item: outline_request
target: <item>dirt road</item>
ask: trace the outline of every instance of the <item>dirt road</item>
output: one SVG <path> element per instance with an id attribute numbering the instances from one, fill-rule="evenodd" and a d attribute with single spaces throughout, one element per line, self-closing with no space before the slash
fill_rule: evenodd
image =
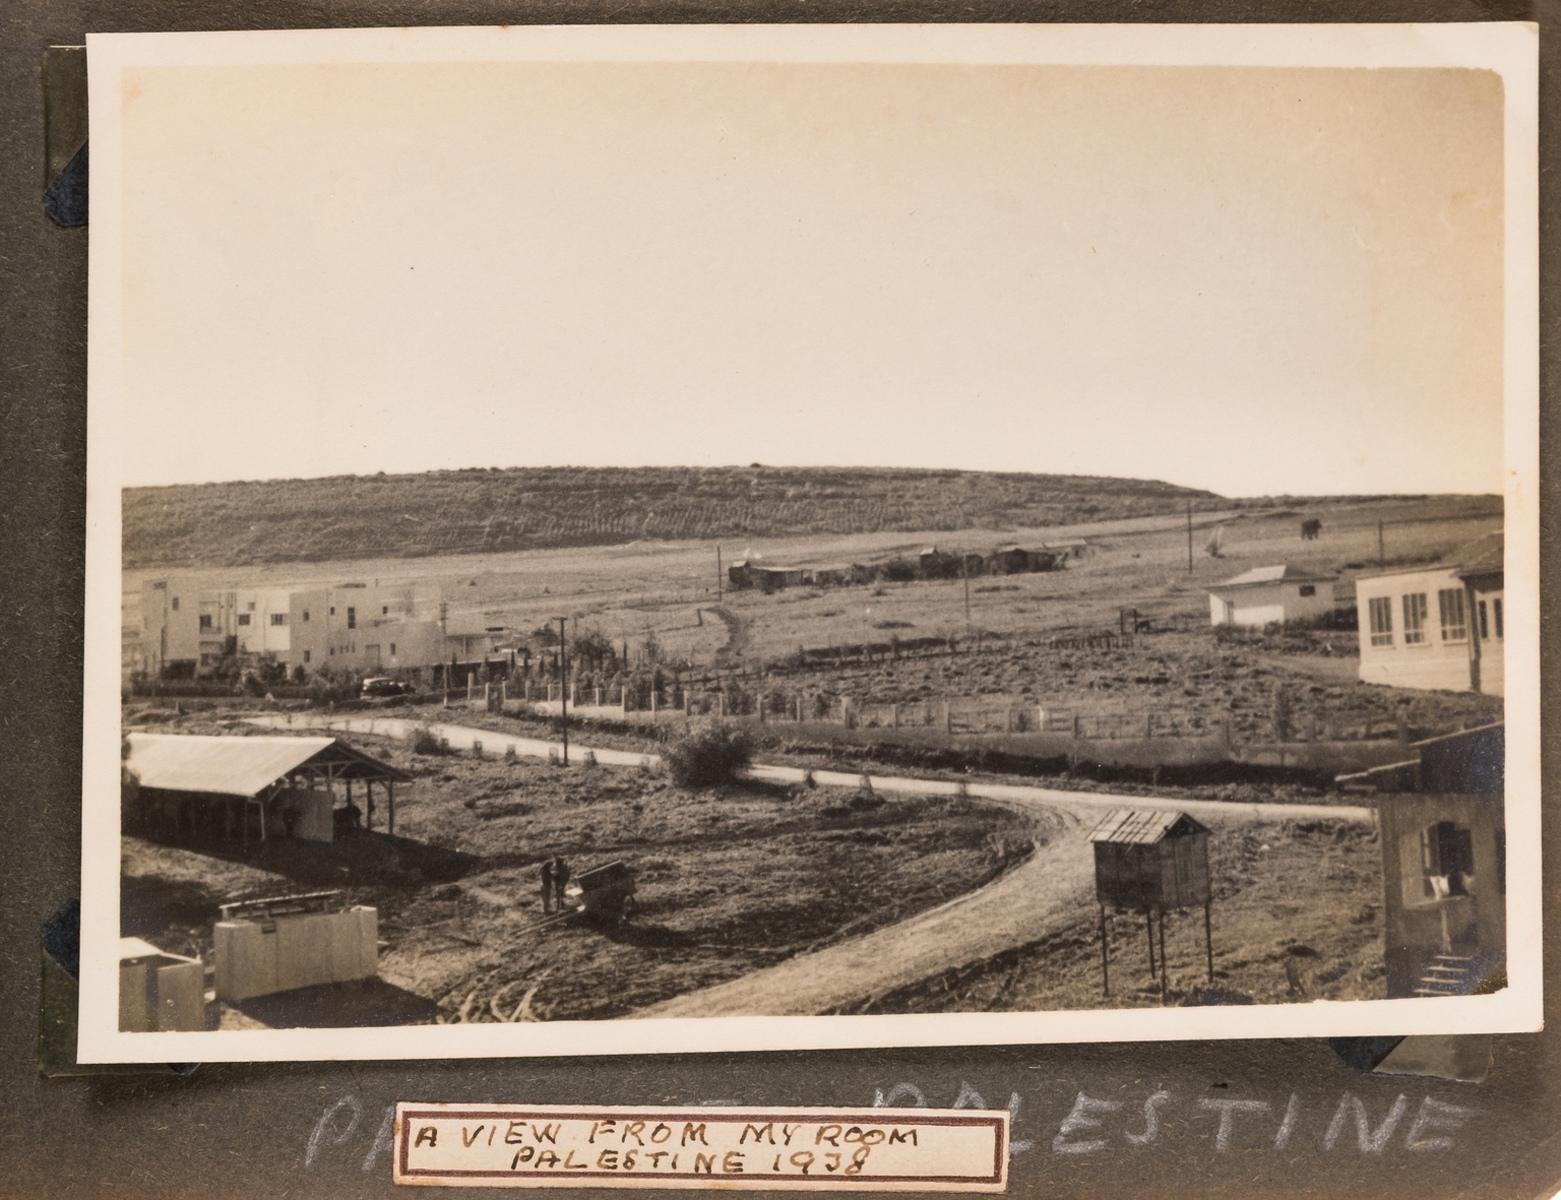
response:
<path id="1" fill-rule="evenodd" d="M 1093 870 L 1089 855 L 1079 852 L 1079 826 L 1088 824 L 1078 813 L 1066 812 L 1067 832 L 993 883 L 939 907 L 882 930 L 757 971 L 727 983 L 679 996 L 632 1015 L 657 1018 L 738 1015 L 813 1015 L 852 1006 L 966 964 L 1036 940 L 1077 913 L 1089 901 Z"/>
<path id="2" fill-rule="evenodd" d="M 1106 811 L 1124 807 L 1178 811 L 1191 814 L 1260 820 L 1289 819 L 1328 819 L 1369 823 L 1375 814 L 1372 808 L 1350 806 L 1230 802 L 1075 791 L 977 781 L 959 782 L 897 776 L 867 775 L 875 791 L 893 795 L 965 795 L 1011 805 L 1035 805 L 1067 809 Z M 281 714 L 246 718 L 248 723 L 279 729 L 325 729 L 403 738 L 423 727 L 448 740 L 451 749 L 468 750 L 479 740 L 488 754 L 501 755 L 512 745 L 517 755 L 545 758 L 561 750 L 561 742 L 515 736 L 456 724 L 415 722 L 404 718 L 372 716 L 321 718 L 310 715 Z M 659 766 L 659 756 L 592 747 L 571 742 L 571 757 L 591 751 L 601 765 L 630 766 Z M 802 783 L 809 773 L 801 768 L 756 764 L 745 773 L 755 780 L 776 783 Z M 858 788 L 864 775 L 820 770 L 810 772 L 818 786 Z"/>

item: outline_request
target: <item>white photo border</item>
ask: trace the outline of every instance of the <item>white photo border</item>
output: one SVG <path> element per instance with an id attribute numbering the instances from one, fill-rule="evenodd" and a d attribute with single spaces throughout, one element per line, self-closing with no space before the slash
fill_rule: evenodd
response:
<path id="1" fill-rule="evenodd" d="M 644 26 L 362 29 L 229 33 L 99 34 L 87 38 L 93 173 L 90 201 L 88 462 L 83 757 L 82 926 L 78 1058 L 82 1063 L 503 1057 L 1117 1041 L 1535 1031 L 1542 1023 L 1539 608 L 1538 29 L 1531 23 L 1376 25 L 922 25 Z M 1504 86 L 1505 515 L 1507 635 L 1508 988 L 1491 995 L 1221 1007 L 881 1016 L 630 1019 L 529 1024 L 129 1033 L 118 1031 L 120 654 L 123 257 L 121 73 L 152 66 L 485 61 L 749 61 L 914 62 L 1311 67 L 1455 67 L 1499 72 Z"/>

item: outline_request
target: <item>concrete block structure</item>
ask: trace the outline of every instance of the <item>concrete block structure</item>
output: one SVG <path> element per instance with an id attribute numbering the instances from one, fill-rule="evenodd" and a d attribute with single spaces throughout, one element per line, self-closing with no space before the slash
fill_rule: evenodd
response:
<path id="1" fill-rule="evenodd" d="M 200 959 L 168 953 L 138 938 L 121 938 L 119 972 L 119 1028 L 122 1032 L 199 1031 L 205 1029 L 205 1005 L 204 964 Z"/>
<path id="2" fill-rule="evenodd" d="M 377 977 L 378 910 L 364 905 L 333 912 L 302 912 L 270 916 L 259 913 L 218 921 L 213 930 L 217 999 L 230 1002 L 307 987 L 367 979 Z"/>

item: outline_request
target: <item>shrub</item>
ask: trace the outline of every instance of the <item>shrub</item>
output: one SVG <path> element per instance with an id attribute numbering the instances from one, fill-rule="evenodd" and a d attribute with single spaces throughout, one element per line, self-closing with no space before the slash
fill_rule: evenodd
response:
<path id="1" fill-rule="evenodd" d="M 427 727 L 418 727 L 411 736 L 411 749 L 414 754 L 433 756 L 445 755 L 448 751 L 448 744 Z"/>
<path id="2" fill-rule="evenodd" d="M 685 788 L 707 788 L 730 782 L 752 760 L 752 741 L 745 731 L 729 726 L 714 724 L 691 733 L 669 747 L 665 756 L 674 783 Z"/>

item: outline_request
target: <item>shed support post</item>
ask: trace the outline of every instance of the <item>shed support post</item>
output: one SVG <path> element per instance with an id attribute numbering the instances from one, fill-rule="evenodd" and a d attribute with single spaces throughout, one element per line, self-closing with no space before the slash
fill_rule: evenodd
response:
<path id="1" fill-rule="evenodd" d="M 1109 956 L 1107 923 L 1104 903 L 1099 907 L 1100 917 L 1101 952 L 1103 988 L 1103 996 L 1109 998 Z"/>
<path id="2" fill-rule="evenodd" d="M 1149 963 L 1152 980 L 1157 976 L 1157 970 L 1154 941 L 1153 910 L 1146 907 L 1146 928 L 1148 944 Z"/>
<path id="3" fill-rule="evenodd" d="M 367 831 L 372 833 L 375 808 L 374 809 L 373 779 L 365 780 L 366 803 L 365 808 L 365 822 Z"/>
<path id="4" fill-rule="evenodd" d="M 1214 979 L 1214 965 L 1212 945 L 1211 900 L 1206 900 L 1204 907 L 1205 911 L 1205 923 L 1208 981 L 1212 986 Z"/>
<path id="5" fill-rule="evenodd" d="M 1160 969 L 1161 973 L 1160 985 L 1162 1005 L 1165 1001 L 1168 985 L 1168 974 L 1165 950 L 1165 913 L 1163 908 L 1158 912 Z"/>
<path id="6" fill-rule="evenodd" d="M 395 827 L 395 803 L 394 780 L 386 780 L 388 819 L 388 833 L 393 836 Z"/>

